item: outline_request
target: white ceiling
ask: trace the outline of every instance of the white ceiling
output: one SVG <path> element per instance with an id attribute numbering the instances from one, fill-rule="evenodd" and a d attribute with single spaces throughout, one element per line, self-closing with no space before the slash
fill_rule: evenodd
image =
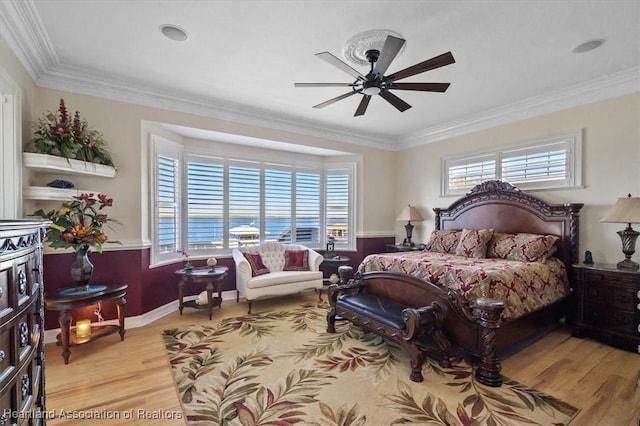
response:
<path id="1" fill-rule="evenodd" d="M 424 143 L 526 117 L 640 90 L 640 0 L 578 1 L 310 1 L 282 1 L 144 0 L 126 1 L 0 0 L 1 32 L 38 85 L 170 109 L 393 149 Z M 374 29 L 391 29 L 407 40 L 404 50 L 390 65 L 387 75 L 450 50 L 457 63 L 402 80 L 408 82 L 451 82 L 447 93 L 394 91 L 413 107 L 402 114 L 377 95 L 371 100 L 365 116 L 353 117 L 361 95 L 352 96 L 320 110 L 311 106 L 347 92 L 348 88 L 294 88 L 294 82 L 352 82 L 354 78 L 313 55 L 327 50 L 342 59 L 342 47 L 355 34 Z M 187 42 L 169 41 L 158 29 L 162 24 L 175 24 L 189 33 Z M 574 46 L 595 38 L 606 39 L 601 48 L 581 54 L 571 53 Z M 369 69 L 362 67 L 357 69 L 365 75 Z"/>

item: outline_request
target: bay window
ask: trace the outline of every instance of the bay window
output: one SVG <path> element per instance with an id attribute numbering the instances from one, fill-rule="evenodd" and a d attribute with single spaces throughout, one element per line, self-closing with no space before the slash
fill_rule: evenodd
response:
<path id="1" fill-rule="evenodd" d="M 232 248 L 257 245 L 265 241 L 277 241 L 285 243 L 299 243 L 315 249 L 323 249 L 329 239 L 333 239 L 337 249 L 355 249 L 354 175 L 355 163 L 330 163 L 328 157 L 318 157 L 316 163 L 307 160 L 304 165 L 294 158 L 277 163 L 230 156 L 226 157 L 210 156 L 200 151 L 196 153 L 184 148 L 179 152 L 175 150 L 175 145 L 155 136 L 154 162 L 156 166 L 152 180 L 155 194 L 153 214 L 155 226 L 152 232 L 152 264 L 179 258 L 178 250 L 187 250 L 191 256 L 204 257 L 220 254 L 229 254 Z"/>

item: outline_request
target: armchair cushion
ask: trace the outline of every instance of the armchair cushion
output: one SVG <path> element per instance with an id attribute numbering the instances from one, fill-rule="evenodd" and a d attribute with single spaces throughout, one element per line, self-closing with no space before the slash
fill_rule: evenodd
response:
<path id="1" fill-rule="evenodd" d="M 246 252 L 242 253 L 249 263 L 251 267 L 253 277 L 268 274 L 270 271 L 264 264 L 260 253 L 254 252 L 256 253 L 250 253 Z"/>
<path id="2" fill-rule="evenodd" d="M 285 260 L 284 271 L 309 271 L 309 266 L 308 257 L 309 253 L 308 250 L 285 250 L 284 254 Z"/>

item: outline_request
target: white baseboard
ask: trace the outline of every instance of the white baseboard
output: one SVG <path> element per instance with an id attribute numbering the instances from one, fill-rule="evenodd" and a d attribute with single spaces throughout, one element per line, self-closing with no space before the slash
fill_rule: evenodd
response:
<path id="1" fill-rule="evenodd" d="M 175 300 L 139 316 L 125 317 L 125 329 L 130 329 L 144 326 L 167 315 L 177 311 L 179 307 L 179 300 Z M 55 329 L 45 330 L 44 337 L 44 342 L 45 344 L 57 342 L 57 336 L 60 332 L 60 328 Z M 222 300 L 229 300 L 236 299 L 236 290 L 232 290 L 222 292 Z M 99 325 L 118 325 L 118 321 L 117 319 L 102 321 Z M 197 295 L 185 297 L 184 301 L 187 301 L 196 299 Z M 98 323 L 91 323 L 94 325 Z"/>

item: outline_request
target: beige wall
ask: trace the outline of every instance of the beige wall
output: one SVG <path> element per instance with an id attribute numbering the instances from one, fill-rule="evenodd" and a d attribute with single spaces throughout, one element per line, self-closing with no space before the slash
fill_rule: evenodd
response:
<path id="1" fill-rule="evenodd" d="M 358 235 L 393 235 L 393 203 L 385 203 L 380 200 L 392 200 L 394 187 L 393 172 L 393 152 L 279 131 L 146 107 L 99 98 L 47 89 L 39 89 L 37 95 L 37 107 L 31 116 L 32 121 L 46 110 L 55 110 L 61 96 L 72 113 L 78 109 L 91 126 L 103 132 L 118 169 L 114 179 L 86 177 L 75 177 L 71 180 L 79 187 L 104 192 L 113 197 L 115 202 L 110 213 L 122 223 L 112 235 L 130 247 L 140 246 L 146 239 L 146 196 L 140 197 L 148 188 L 146 158 L 148 140 L 141 127 L 144 120 L 230 133 L 349 152 L 362 157 L 358 165 L 357 200 Z M 51 208 L 51 202 L 25 202 L 25 214 L 40 208 Z M 33 176 L 28 183 L 42 185 L 53 176 Z M 365 214 L 372 211 L 376 214 Z"/>
<path id="2" fill-rule="evenodd" d="M 397 156 L 397 186 L 396 211 L 408 203 L 417 205 L 425 218 L 414 231 L 414 241 L 426 241 L 434 225 L 432 207 L 448 207 L 456 198 L 440 197 L 440 185 L 441 157 L 566 133 L 578 129 L 583 129 L 583 189 L 537 191 L 532 193 L 547 201 L 555 203 L 585 203 L 580 215 L 580 242 L 581 260 L 586 249 L 592 251 L 595 261 L 613 263 L 623 260 L 620 240 L 616 232 L 626 226 L 621 224 L 600 223 L 599 220 L 618 198 L 630 193 L 635 196 L 640 196 L 640 92 L 624 96 L 526 120 L 399 152 Z M 401 224 L 397 224 L 396 231 L 399 239 L 405 234 Z M 639 260 L 636 253 L 634 260 Z"/>

